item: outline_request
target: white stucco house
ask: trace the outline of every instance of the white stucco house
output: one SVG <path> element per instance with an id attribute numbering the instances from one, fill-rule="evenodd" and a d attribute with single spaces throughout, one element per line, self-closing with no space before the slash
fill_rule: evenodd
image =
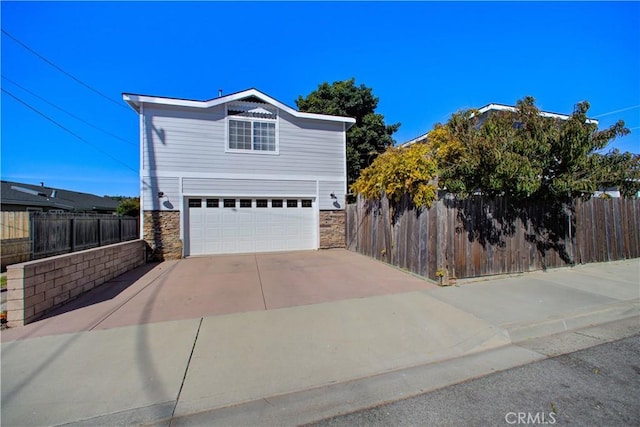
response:
<path id="1" fill-rule="evenodd" d="M 352 118 L 300 112 L 255 89 L 247 90 L 202 101 L 123 93 L 123 99 L 139 114 L 140 151 L 141 237 L 147 241 L 157 258 L 168 259 L 197 255 L 301 250 L 344 246 L 346 175 L 346 132 L 356 121 Z"/>

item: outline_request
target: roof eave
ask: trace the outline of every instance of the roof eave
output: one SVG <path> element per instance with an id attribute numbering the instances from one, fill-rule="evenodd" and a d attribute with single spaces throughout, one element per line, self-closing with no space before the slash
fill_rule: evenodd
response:
<path id="1" fill-rule="evenodd" d="M 256 97 L 294 116 L 294 117 L 347 123 L 347 129 L 351 127 L 356 122 L 354 118 L 341 116 L 336 116 L 312 113 L 300 112 L 273 98 L 253 88 L 247 90 L 223 96 L 206 101 L 189 100 L 183 99 L 161 97 L 123 93 L 123 100 L 129 104 L 135 111 L 139 113 L 141 104 L 145 103 L 196 108 L 211 108 L 226 103 L 240 100 L 252 96 Z"/>
<path id="2" fill-rule="evenodd" d="M 401 147 L 407 147 L 419 142 L 420 142 L 426 139 L 430 131 L 429 131 L 425 133 L 404 143 L 400 144 Z"/>
<path id="3" fill-rule="evenodd" d="M 497 111 L 508 111 L 513 112 L 517 111 L 517 107 L 500 104 L 493 104 L 493 103 L 482 107 L 477 110 L 479 114 L 483 114 L 486 112 L 494 110 Z M 571 117 L 570 115 L 555 113 L 544 111 L 540 111 L 539 115 L 543 117 L 555 118 L 563 120 L 567 120 Z M 587 118 L 586 123 L 599 125 L 599 121 L 596 119 L 591 119 Z"/>
<path id="4" fill-rule="evenodd" d="M 135 95 L 124 93 L 122 93 L 123 100 L 137 113 L 141 112 L 140 111 L 140 102 L 133 99 L 137 96 Z"/>

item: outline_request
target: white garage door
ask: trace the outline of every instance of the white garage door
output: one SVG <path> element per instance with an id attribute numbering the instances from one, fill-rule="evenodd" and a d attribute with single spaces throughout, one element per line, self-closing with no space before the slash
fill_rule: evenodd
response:
<path id="1" fill-rule="evenodd" d="M 309 198 L 226 198 L 188 197 L 184 205 L 188 209 L 187 224 L 187 255 L 194 255 L 282 251 L 312 249 L 316 249 L 316 233 L 314 200 Z"/>

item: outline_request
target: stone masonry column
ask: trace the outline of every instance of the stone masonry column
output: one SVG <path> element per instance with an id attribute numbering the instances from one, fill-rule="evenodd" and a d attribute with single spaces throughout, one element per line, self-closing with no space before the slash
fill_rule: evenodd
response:
<path id="1" fill-rule="evenodd" d="M 180 237 L 180 211 L 144 211 L 144 221 L 143 238 L 147 243 L 151 251 L 150 260 L 157 261 L 180 259 L 183 255 L 183 243 Z"/>
<path id="2" fill-rule="evenodd" d="M 346 212 L 343 210 L 321 210 L 319 218 L 320 248 L 324 249 L 331 248 L 345 248 L 346 224 Z"/>

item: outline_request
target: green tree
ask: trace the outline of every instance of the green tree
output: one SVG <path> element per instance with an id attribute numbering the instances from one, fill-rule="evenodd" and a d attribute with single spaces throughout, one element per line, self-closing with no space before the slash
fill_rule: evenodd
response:
<path id="1" fill-rule="evenodd" d="M 325 82 L 319 85 L 317 89 L 305 97 L 299 96 L 295 103 L 299 110 L 305 112 L 353 117 L 357 121 L 347 132 L 347 145 L 346 149 L 347 167 L 347 181 L 350 186 L 358 177 L 362 169 L 370 164 L 376 156 L 395 144 L 392 135 L 400 127 L 400 123 L 388 125 L 384 121 L 384 116 L 375 112 L 379 99 L 373 95 L 372 89 L 364 85 L 356 86 L 354 78 L 343 81 L 337 81 L 331 84 Z"/>
<path id="2" fill-rule="evenodd" d="M 415 144 L 407 148 L 395 147 L 389 148 L 386 152 L 377 157 L 371 165 L 363 170 L 360 176 L 351 187 L 352 192 L 360 194 L 369 199 L 379 199 L 383 194 L 387 196 L 392 206 L 397 204 L 404 195 L 408 194 L 416 206 L 420 207 L 424 206 L 429 207 L 437 195 L 437 188 L 435 180 L 437 169 L 437 164 L 430 152 L 430 147 L 423 144 Z"/>
<path id="3" fill-rule="evenodd" d="M 465 196 L 477 191 L 490 196 L 505 195 L 512 199 L 556 200 L 562 197 L 588 196 L 602 186 L 619 186 L 626 194 L 630 194 L 640 186 L 639 156 L 614 150 L 606 154 L 601 153 L 612 139 L 629 133 L 622 120 L 604 130 L 598 131 L 596 124 L 587 119 L 588 102 L 579 103 L 567 120 L 542 116 L 531 96 L 518 101 L 514 112 L 505 111 L 495 112 L 483 121 L 474 109 L 455 113 L 445 125 L 436 125 L 426 140 L 434 152 L 442 143 L 456 148 L 438 159 L 440 186 L 460 195 Z"/>
<path id="4" fill-rule="evenodd" d="M 140 212 L 140 201 L 138 197 L 133 197 L 129 198 L 122 198 L 119 205 L 116 210 L 116 214 L 123 216 L 139 216 Z"/>

